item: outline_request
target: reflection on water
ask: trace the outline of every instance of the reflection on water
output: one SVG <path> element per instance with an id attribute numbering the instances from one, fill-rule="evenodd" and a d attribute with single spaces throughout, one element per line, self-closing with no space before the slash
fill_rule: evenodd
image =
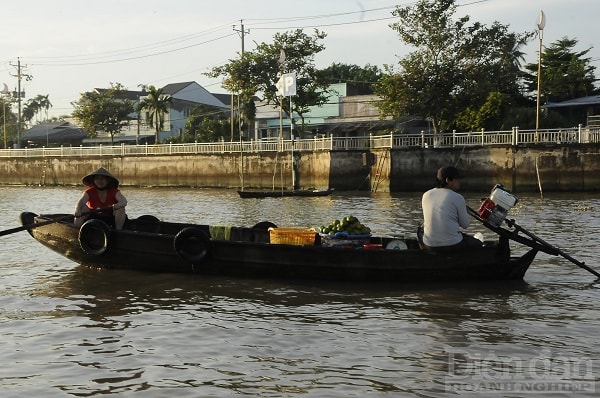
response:
<path id="1" fill-rule="evenodd" d="M 503 376 L 530 380 L 534 370 L 539 379 L 564 360 L 580 369 L 576 381 L 598 381 L 597 360 L 600 356 L 596 335 L 600 326 L 599 285 L 592 275 L 561 258 L 540 254 L 522 283 L 510 283 L 389 286 L 244 279 L 95 270 L 76 265 L 48 251 L 23 232 L 2 237 L 3 251 L 0 267 L 0 321 L 3 331 L 2 345 L 4 362 L 14 364 L 0 369 L 0 384 L 4 396 L 131 396 L 140 392 L 144 397 L 253 396 L 277 397 L 302 396 L 448 396 L 449 380 L 471 381 L 483 375 L 497 381 L 499 368 L 513 369 Z M 268 220 L 282 226 L 315 226 L 352 213 L 378 232 L 412 233 L 420 216 L 419 194 L 335 194 L 330 197 L 304 198 L 239 199 L 235 191 L 176 189 L 125 189 L 131 215 L 152 214 L 167 220 L 246 225 Z M 511 214 L 519 224 L 596 268 L 600 223 L 595 209 L 600 208 L 600 200 L 592 196 L 559 195 L 543 199 L 521 195 L 519 204 Z M 0 188 L 0 198 L 5 209 L 0 215 L 2 229 L 15 227 L 20 211 L 67 212 L 80 194 L 77 188 Z M 29 208 L 23 197 L 35 197 L 45 208 Z M 522 392 L 505 390 L 491 396 L 524 396 Z M 482 195 L 466 195 L 474 208 Z M 543 396 L 565 396 L 560 392 L 548 392 Z M 595 396 L 587 389 L 576 396 Z M 587 373 L 589 362 L 596 372 Z"/>

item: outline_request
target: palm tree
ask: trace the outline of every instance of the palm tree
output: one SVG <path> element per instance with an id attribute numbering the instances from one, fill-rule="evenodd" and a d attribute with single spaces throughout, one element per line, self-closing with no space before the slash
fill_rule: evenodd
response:
<path id="1" fill-rule="evenodd" d="M 500 55 L 500 59 L 501 75 L 502 79 L 497 81 L 498 87 L 503 87 L 502 90 L 511 94 L 516 99 L 524 99 L 524 88 L 522 80 L 520 78 L 522 75 L 522 63 L 525 59 L 525 53 L 521 51 L 522 47 L 526 46 L 533 36 L 532 32 L 521 34 L 512 33 L 506 36 L 501 45 L 503 51 Z"/>
<path id="2" fill-rule="evenodd" d="M 38 105 L 32 98 L 25 103 L 21 112 L 21 118 L 23 122 L 31 122 L 31 121 L 34 117 L 36 113 L 38 108 Z"/>
<path id="3" fill-rule="evenodd" d="M 27 122 L 31 122 L 35 115 L 38 115 L 43 109 L 46 113 L 46 121 L 48 118 L 48 109 L 53 106 L 49 100 L 49 95 L 37 95 L 36 97 L 31 99 L 27 101 L 22 111 L 22 119 Z M 37 118 L 38 122 L 39 122 L 39 117 Z"/>
<path id="4" fill-rule="evenodd" d="M 514 34 L 510 34 L 507 38 L 505 45 L 505 54 L 504 54 L 506 62 L 510 63 L 518 70 L 522 68 L 522 63 L 525 59 L 525 53 L 521 51 L 522 47 L 526 46 L 531 39 L 533 33 L 527 33 L 522 35 Z"/>
<path id="5" fill-rule="evenodd" d="M 155 143 L 158 144 L 158 137 L 159 131 L 163 129 L 165 118 L 165 114 L 169 113 L 169 108 L 173 98 L 169 95 L 163 93 L 163 88 L 157 88 L 152 85 L 147 87 L 147 96 L 141 100 L 138 106 L 138 112 L 145 110 L 149 112 L 150 125 L 155 128 Z M 145 85 L 143 88 L 146 89 Z"/>
<path id="6" fill-rule="evenodd" d="M 51 102 L 49 100 L 49 94 L 45 95 L 40 95 L 36 96 L 36 97 L 38 104 L 39 111 L 44 110 L 46 114 L 46 122 L 48 119 L 48 110 L 53 106 Z"/>

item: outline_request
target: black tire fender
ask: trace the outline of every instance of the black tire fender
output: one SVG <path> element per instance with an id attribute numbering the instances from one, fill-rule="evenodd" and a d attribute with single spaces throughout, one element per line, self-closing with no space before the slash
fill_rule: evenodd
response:
<path id="1" fill-rule="evenodd" d="M 138 219 L 135 220 L 146 222 L 159 223 L 160 221 L 158 218 L 152 215 L 142 215 L 136 218 Z"/>
<path id="2" fill-rule="evenodd" d="M 277 228 L 277 225 L 271 222 L 267 221 L 263 221 L 256 224 L 251 228 L 252 232 L 251 241 L 254 242 L 265 243 L 269 243 L 269 228 Z"/>
<path id="3" fill-rule="evenodd" d="M 256 224 L 251 229 L 263 231 L 268 231 L 269 228 L 277 228 L 277 225 L 271 222 L 267 221 L 263 221 Z"/>
<path id="4" fill-rule="evenodd" d="M 132 223 L 135 230 L 143 232 L 155 233 L 159 233 L 161 228 L 160 221 L 158 218 L 152 215 L 143 215 L 136 218 Z"/>
<path id="5" fill-rule="evenodd" d="M 202 230 L 196 227 L 187 227 L 178 232 L 175 236 L 173 243 L 175 252 L 186 261 L 193 265 L 199 265 L 208 259 L 211 253 L 211 244 L 209 236 Z"/>
<path id="6" fill-rule="evenodd" d="M 99 256 L 105 253 L 108 249 L 110 244 L 111 230 L 109 226 L 104 222 L 98 219 L 90 219 L 83 223 L 79 230 L 78 239 L 80 246 L 86 254 L 94 256 Z"/>

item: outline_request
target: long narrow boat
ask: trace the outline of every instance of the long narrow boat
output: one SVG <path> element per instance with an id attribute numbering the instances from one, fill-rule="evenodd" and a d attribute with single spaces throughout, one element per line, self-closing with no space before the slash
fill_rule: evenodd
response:
<path id="1" fill-rule="evenodd" d="M 333 191 L 333 189 L 327 189 L 325 190 L 274 190 L 268 191 L 264 190 L 260 191 L 250 190 L 238 190 L 238 193 L 241 198 L 255 198 L 278 197 L 291 197 L 293 196 L 308 197 L 329 196 Z"/>
<path id="2" fill-rule="evenodd" d="M 273 231 L 284 231 L 265 221 L 252 227 L 230 227 L 163 222 L 149 215 L 129 220 L 123 230 L 113 230 L 100 220 L 88 220 L 80 229 L 74 226 L 72 216 L 65 214 L 38 215 L 28 212 L 21 214 L 21 222 L 30 235 L 47 247 L 75 262 L 91 266 L 161 272 L 182 272 L 217 275 L 284 278 L 291 279 L 319 279 L 341 281 L 382 281 L 390 283 L 444 281 L 488 280 L 521 280 L 539 250 L 544 248 L 535 242 L 527 245 L 531 248 L 520 256 L 510 256 L 509 236 L 501 236 L 496 242 L 487 242 L 480 248 L 464 251 L 440 252 L 420 249 L 416 239 L 397 239 L 393 237 L 371 236 L 357 244 L 352 241 L 337 245 L 329 245 L 316 233 L 288 232 L 292 239 L 273 241 Z"/>

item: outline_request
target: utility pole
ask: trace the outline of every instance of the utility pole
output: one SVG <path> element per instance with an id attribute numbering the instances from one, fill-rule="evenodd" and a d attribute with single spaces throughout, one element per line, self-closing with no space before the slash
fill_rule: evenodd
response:
<path id="1" fill-rule="evenodd" d="M 240 20 L 240 27 L 241 28 L 237 29 L 236 25 L 233 25 L 233 30 L 239 34 L 241 39 L 241 57 L 243 57 L 245 52 L 245 35 L 250 33 L 244 27 L 243 20 Z M 240 141 L 242 137 L 241 115 L 240 108 L 240 95 L 238 92 L 237 99 L 238 121 L 238 125 L 240 136 Z M 233 103 L 232 105 L 232 109 L 231 130 L 231 141 L 233 141 Z M 232 95 L 233 97 L 233 92 Z"/>
<path id="2" fill-rule="evenodd" d="M 240 93 L 238 93 L 237 98 L 238 120 L 239 137 L 240 145 L 240 174 L 241 190 L 244 191 L 244 170 L 243 147 L 243 133 L 241 121 L 240 102 Z M 237 29 L 235 25 L 233 25 L 233 30 L 239 33 L 241 38 L 241 53 L 240 57 L 243 58 L 245 50 L 245 34 L 250 32 L 244 29 L 243 20 L 240 20 L 240 29 Z M 234 130 L 234 122 L 233 101 L 234 97 L 232 91 L 231 100 L 231 142 L 233 142 Z"/>
<path id="3" fill-rule="evenodd" d="M 243 20 L 240 20 L 240 29 L 236 29 L 236 25 L 233 25 L 233 29 L 234 31 L 239 33 L 241 38 L 241 53 L 242 57 L 244 55 L 245 47 L 245 34 L 250 34 L 249 30 L 245 30 L 243 22 Z"/>
<path id="4" fill-rule="evenodd" d="M 22 112 L 22 99 L 25 95 L 25 92 L 21 90 L 21 81 L 24 77 L 29 82 L 34 76 L 24 73 L 23 71 L 28 66 L 22 66 L 19 57 L 17 63 L 17 65 L 10 63 L 11 66 L 16 67 L 17 71 L 16 75 L 10 75 L 17 78 L 17 91 L 13 93 L 13 97 L 17 98 L 18 107 L 17 124 L 17 147 L 20 147 L 21 124 L 22 124 L 21 118 Z"/>

